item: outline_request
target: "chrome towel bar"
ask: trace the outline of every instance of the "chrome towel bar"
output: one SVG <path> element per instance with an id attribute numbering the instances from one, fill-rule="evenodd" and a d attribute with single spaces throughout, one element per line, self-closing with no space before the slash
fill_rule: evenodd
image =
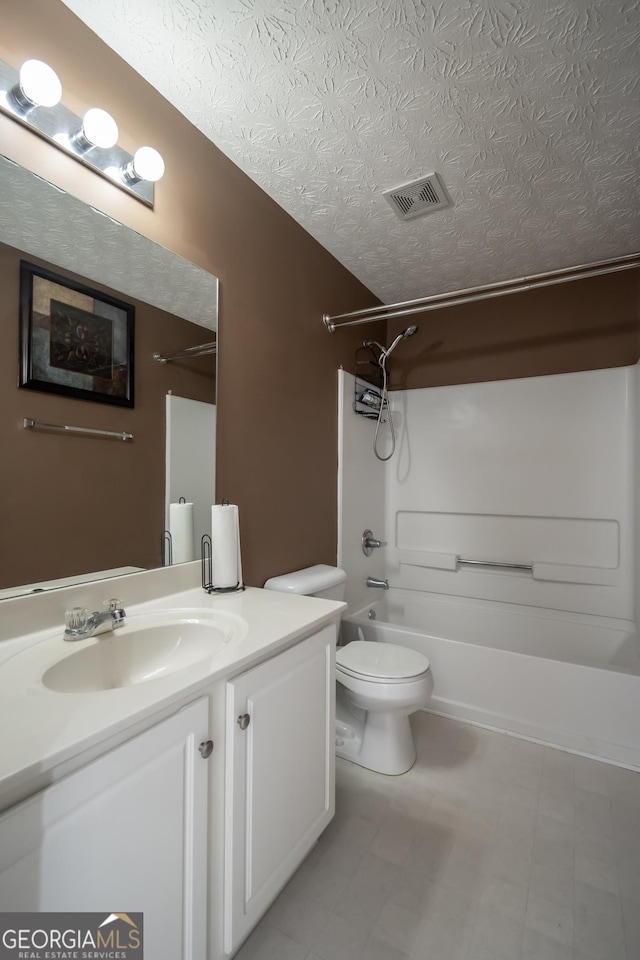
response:
<path id="1" fill-rule="evenodd" d="M 473 565 L 524 570 L 531 572 L 533 571 L 533 564 L 525 564 L 471 559 L 465 559 L 458 557 L 457 562 L 458 565 Z"/>
<path id="2" fill-rule="evenodd" d="M 157 352 L 153 354 L 153 359 L 160 363 L 164 363 L 178 359 L 183 359 L 217 353 L 217 345 L 215 341 L 211 341 L 203 344 L 187 348 L 167 354 L 162 354 Z"/>
<path id="3" fill-rule="evenodd" d="M 132 441 L 134 437 L 133 433 L 113 431 L 91 428 L 63 425 L 52 423 L 38 421 L 28 418 L 24 418 L 23 423 L 24 428 L 41 428 L 49 430 L 56 430 L 79 434 L 99 436 L 118 439 L 124 441 Z"/>

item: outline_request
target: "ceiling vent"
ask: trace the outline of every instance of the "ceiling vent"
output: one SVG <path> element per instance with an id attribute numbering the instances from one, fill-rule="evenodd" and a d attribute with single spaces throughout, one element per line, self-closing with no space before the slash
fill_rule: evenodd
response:
<path id="1" fill-rule="evenodd" d="M 436 173 L 384 192 L 382 193 L 401 220 L 407 221 L 452 205 Z"/>

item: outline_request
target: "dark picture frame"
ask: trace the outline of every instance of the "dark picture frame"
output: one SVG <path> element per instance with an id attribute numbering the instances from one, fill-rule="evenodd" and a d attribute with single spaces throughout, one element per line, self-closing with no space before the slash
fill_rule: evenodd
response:
<path id="1" fill-rule="evenodd" d="M 130 304 L 28 262 L 20 260 L 20 338 L 21 348 L 20 387 L 81 399 L 130 407 L 134 407 L 134 336 L 135 308 Z"/>

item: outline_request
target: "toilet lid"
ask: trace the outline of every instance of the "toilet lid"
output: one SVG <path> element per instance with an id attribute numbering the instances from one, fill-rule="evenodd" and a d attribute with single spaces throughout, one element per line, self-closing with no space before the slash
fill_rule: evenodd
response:
<path id="1" fill-rule="evenodd" d="M 419 652 L 402 646 L 381 642 L 355 640 L 338 649 L 336 653 L 336 664 L 352 673 L 379 679 L 395 680 L 412 678 L 421 675 L 429 669 L 429 660 Z"/>

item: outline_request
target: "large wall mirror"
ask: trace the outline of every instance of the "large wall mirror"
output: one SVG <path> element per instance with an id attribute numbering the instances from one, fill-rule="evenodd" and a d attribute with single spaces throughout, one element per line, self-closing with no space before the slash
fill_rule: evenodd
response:
<path id="1" fill-rule="evenodd" d="M 218 282 L 215 277 L 7 159 L 0 156 L 0 319 L 3 337 L 0 364 L 0 600 L 72 578 L 93 579 L 113 571 L 125 572 L 157 566 L 169 559 L 163 552 L 162 533 L 167 525 L 168 456 L 167 433 L 179 442 L 174 453 L 172 498 L 190 498 L 190 478 L 205 472 L 203 502 L 196 506 L 203 518 L 214 500 L 215 430 L 206 426 L 195 447 L 213 455 L 190 464 L 183 440 L 191 433 L 191 411 L 213 406 L 213 417 L 202 421 L 215 424 L 217 352 L 199 356 L 189 353 L 163 364 L 154 359 L 154 353 L 169 356 L 217 339 Z M 19 387 L 20 329 L 20 261 L 26 261 L 135 307 L 134 371 L 135 401 L 133 408 Z M 130 442 L 107 436 L 107 432 L 133 434 Z M 60 430 L 64 425 L 103 432 L 87 433 Z M 25 428 L 25 419 L 55 427 Z M 195 543 L 201 532 L 196 519 Z"/>

